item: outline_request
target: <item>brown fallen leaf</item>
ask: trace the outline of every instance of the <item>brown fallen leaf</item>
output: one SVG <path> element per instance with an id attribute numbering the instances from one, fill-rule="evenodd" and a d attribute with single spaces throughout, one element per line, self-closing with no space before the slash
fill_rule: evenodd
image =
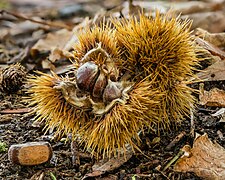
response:
<path id="1" fill-rule="evenodd" d="M 195 34 L 196 35 L 201 38 L 210 43 L 216 46 L 224 48 L 225 46 L 225 35 L 224 31 L 223 33 L 211 33 L 203 29 L 199 28 L 197 28 Z"/>
<path id="2" fill-rule="evenodd" d="M 12 36 L 16 36 L 28 34 L 33 32 L 37 30 L 37 29 L 42 27 L 42 26 L 33 22 L 28 21 L 25 21 L 17 23 L 6 22 L 11 25 L 7 28 L 4 28 L 3 31 L 1 29 L 1 35 L 2 33 L 1 37 L 3 37 L 3 38 L 10 35 Z"/>
<path id="3" fill-rule="evenodd" d="M 92 170 L 93 168 L 93 172 L 87 174 L 81 179 L 83 180 L 88 178 L 92 178 L 97 177 L 104 174 L 108 172 L 110 172 L 118 168 L 128 161 L 132 156 L 133 155 L 133 151 L 129 150 L 128 151 L 126 154 L 126 159 L 124 156 L 118 157 L 114 157 L 112 158 L 107 161 L 105 161 L 105 159 L 102 160 L 93 165 Z"/>
<path id="4" fill-rule="evenodd" d="M 57 22 L 44 21 L 39 19 L 39 20 L 33 18 L 27 17 L 22 14 L 19 14 L 15 12 L 11 12 L 6 10 L 0 10 L 0 14 L 8 14 L 22 20 L 26 20 L 32 22 L 44 25 L 46 25 L 59 28 L 65 28 L 69 30 L 71 30 L 71 28 L 72 27 L 68 26 L 62 22 L 56 23 Z"/>
<path id="5" fill-rule="evenodd" d="M 75 69 L 74 65 L 73 64 L 69 65 L 65 64 L 67 65 L 62 65 L 58 67 L 55 68 L 54 71 L 57 75 L 65 73 L 70 74 L 68 73 L 73 73 L 73 71 L 71 70 Z"/>
<path id="6" fill-rule="evenodd" d="M 202 71 L 196 74 L 198 78 L 204 81 L 220 81 L 225 80 L 225 61 L 223 60 L 217 60 L 216 62 Z"/>
<path id="7" fill-rule="evenodd" d="M 145 9 L 149 12 L 150 11 L 154 12 L 156 9 L 160 10 L 161 13 L 165 13 L 166 12 L 170 9 L 172 9 L 178 14 L 182 13 L 182 15 L 187 14 L 197 13 L 202 12 L 207 12 L 217 10 L 221 10 L 222 8 L 221 4 L 224 3 L 220 1 L 216 2 L 211 2 L 191 1 L 187 1 L 189 2 L 181 1 L 175 1 L 177 2 L 169 1 L 138 1 L 136 0 L 131 3 L 135 6 L 139 6 Z M 126 0 L 122 5 L 123 6 L 123 10 L 122 12 L 124 16 L 128 15 L 129 10 L 129 4 Z"/>
<path id="8" fill-rule="evenodd" d="M 198 176 L 205 179 L 210 180 L 223 180 L 225 176 L 225 149 L 215 142 L 214 144 L 208 137 L 207 134 L 203 134 L 205 135 L 199 136 L 195 139 L 192 149 L 191 147 L 187 145 L 183 147 L 184 154 L 177 162 L 174 167 L 174 170 L 180 172 L 193 172 Z"/>
<path id="9" fill-rule="evenodd" d="M 204 88 L 204 86 L 201 82 L 200 87 L 200 92 L 199 96 L 200 102 L 198 102 L 202 105 L 210 106 L 225 107 L 225 91 L 221 90 L 217 88 L 214 88 L 209 91 L 205 91 Z"/>
<path id="10" fill-rule="evenodd" d="M 57 60 L 64 58 L 68 59 L 73 58 L 73 54 L 66 50 L 58 48 L 59 47 L 56 47 L 52 49 L 50 55 L 49 54 L 49 59 L 51 62 L 55 62 Z M 71 47 L 72 49 L 72 46 Z"/>
<path id="11" fill-rule="evenodd" d="M 223 3 L 221 2 L 210 2 L 194 1 L 187 1 L 179 2 L 179 1 L 175 3 L 174 2 L 170 3 L 172 8 L 173 8 L 176 12 L 184 14 L 190 14 L 203 12 L 207 12 L 212 11 L 216 9 L 218 9 L 216 10 L 222 9 L 220 5 Z"/>
<path id="12" fill-rule="evenodd" d="M 225 59 L 225 52 L 221 50 L 217 47 L 210 43 L 200 38 L 196 38 L 196 43 L 202 47 L 207 50 L 213 55 L 219 56 L 221 59 Z"/>
<path id="13" fill-rule="evenodd" d="M 216 11 L 214 12 L 203 12 L 190 14 L 182 16 L 181 17 L 185 19 L 187 18 L 193 20 L 192 27 L 192 29 L 201 28 L 206 30 L 212 33 L 216 33 L 223 32 L 225 29 L 225 23 L 224 19 L 225 17 L 225 13 L 222 11 Z"/>
<path id="14" fill-rule="evenodd" d="M 73 33 L 72 31 L 68 31 L 67 29 L 62 29 L 58 31 L 55 31 L 57 32 L 47 34 L 47 37 L 44 39 L 40 39 L 31 49 L 31 55 L 34 56 L 38 53 L 43 52 L 49 52 L 55 49 L 56 48 L 63 49 L 66 44 L 71 37 Z"/>

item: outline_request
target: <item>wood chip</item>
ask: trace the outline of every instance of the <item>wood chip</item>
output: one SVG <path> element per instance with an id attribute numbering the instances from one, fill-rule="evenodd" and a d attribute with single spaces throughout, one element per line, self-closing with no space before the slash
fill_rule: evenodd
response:
<path id="1" fill-rule="evenodd" d="M 30 143 L 12 145 L 9 149 L 8 153 L 9 159 L 12 163 L 22 165 L 28 166 L 41 164 L 46 162 L 50 160 L 52 156 L 52 150 L 51 145 L 47 142 L 28 142 Z"/>

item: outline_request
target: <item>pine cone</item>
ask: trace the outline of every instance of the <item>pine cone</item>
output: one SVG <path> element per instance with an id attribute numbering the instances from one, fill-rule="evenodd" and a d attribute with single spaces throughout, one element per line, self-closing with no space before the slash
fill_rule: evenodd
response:
<path id="1" fill-rule="evenodd" d="M 26 73 L 25 68 L 18 63 L 14 65 L 11 65 L 8 67 L 2 70 L 0 85 L 2 91 L 8 93 L 14 93 L 20 89 L 25 79 L 26 75 Z"/>

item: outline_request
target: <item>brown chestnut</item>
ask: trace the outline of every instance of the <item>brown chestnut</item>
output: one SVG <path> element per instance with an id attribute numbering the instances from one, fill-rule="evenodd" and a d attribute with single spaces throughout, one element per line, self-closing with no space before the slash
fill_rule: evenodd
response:
<path id="1" fill-rule="evenodd" d="M 90 61 L 85 63 L 79 67 L 76 73 L 76 78 L 77 85 L 80 90 L 89 91 L 93 89 L 94 85 L 98 75 L 98 71 L 99 71 L 98 67 L 94 62 Z"/>
<path id="2" fill-rule="evenodd" d="M 107 81 L 104 73 L 102 72 L 101 71 L 95 83 L 92 94 L 93 96 L 93 97 L 97 98 L 101 98 L 104 90 L 107 84 Z"/>
<path id="3" fill-rule="evenodd" d="M 114 82 L 109 79 L 108 82 L 108 84 L 105 89 L 103 95 L 103 101 L 104 103 L 108 103 L 114 100 L 115 99 L 119 98 L 123 95 L 122 94 L 120 87 L 119 89 L 118 82 Z"/>

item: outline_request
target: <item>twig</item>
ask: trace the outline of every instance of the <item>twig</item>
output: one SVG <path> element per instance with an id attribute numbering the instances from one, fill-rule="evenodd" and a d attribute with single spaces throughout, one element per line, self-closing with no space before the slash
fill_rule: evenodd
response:
<path id="1" fill-rule="evenodd" d="M 184 151 L 180 150 L 178 154 L 164 167 L 163 172 L 166 170 L 175 162 L 184 154 Z"/>
<path id="2" fill-rule="evenodd" d="M 150 174 L 144 174 L 138 173 L 136 174 L 135 174 L 132 176 L 132 180 L 134 179 L 135 180 L 136 180 L 136 177 L 139 178 L 143 177 L 150 178 L 153 176 Z"/>
<path id="3" fill-rule="evenodd" d="M 183 131 L 173 139 L 174 140 L 170 142 L 169 145 L 166 145 L 168 146 L 164 149 L 169 150 L 171 150 L 182 138 L 186 135 L 185 131 Z"/>
<path id="4" fill-rule="evenodd" d="M 0 15 L 5 13 L 6 14 L 12 15 L 13 16 L 19 19 L 26 20 L 28 20 L 35 23 L 46 25 L 57 28 L 65 28 L 69 30 L 72 30 L 73 28 L 65 24 L 60 23 L 50 22 L 38 20 L 32 19 L 34 18 L 29 18 L 23 15 L 12 12 L 10 12 L 6 10 L 0 10 Z"/>
<path id="5" fill-rule="evenodd" d="M 31 112 L 31 108 L 21 108 L 17 109 L 7 109 L 0 111 L 0 114 L 22 114 L 26 113 Z"/>
<path id="6" fill-rule="evenodd" d="M 194 116 L 193 110 L 190 110 L 190 114 L 191 124 L 190 133 L 193 138 L 195 135 L 195 129 Z"/>

